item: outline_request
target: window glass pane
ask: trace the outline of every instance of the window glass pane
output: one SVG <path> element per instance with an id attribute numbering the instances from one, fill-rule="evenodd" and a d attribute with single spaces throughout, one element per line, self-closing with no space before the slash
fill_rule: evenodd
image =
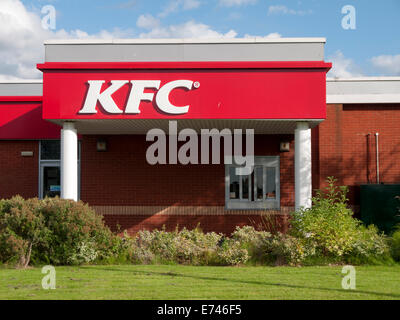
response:
<path id="1" fill-rule="evenodd" d="M 41 159 L 39 160 L 60 160 L 61 158 L 60 154 L 61 150 L 61 144 L 60 140 L 42 140 L 40 146 L 41 144 L 41 155 L 40 153 Z M 78 141 L 78 159 L 80 159 L 80 144 Z"/>
<path id="2" fill-rule="evenodd" d="M 44 140 L 46 141 L 41 141 L 41 160 L 60 160 L 60 140 Z"/>
<path id="3" fill-rule="evenodd" d="M 242 198 L 245 199 L 249 199 L 249 176 L 242 176 Z"/>
<path id="4" fill-rule="evenodd" d="M 276 169 L 273 167 L 267 167 L 266 170 L 267 170 L 267 174 L 266 193 L 266 198 L 269 199 L 275 199 L 276 197 L 276 179 L 275 181 L 276 175 Z"/>
<path id="5" fill-rule="evenodd" d="M 254 172 L 256 185 L 256 193 L 255 195 L 257 200 L 262 200 L 263 198 L 263 167 L 256 167 Z"/>
<path id="6" fill-rule="evenodd" d="M 44 167 L 43 170 L 43 197 L 51 197 L 60 196 L 60 168 L 58 167 L 52 167 L 48 166 L 50 167 Z"/>
<path id="7" fill-rule="evenodd" d="M 230 199 L 239 199 L 239 178 L 235 173 L 235 169 L 234 167 L 230 167 L 229 170 L 230 188 Z"/>
<path id="8" fill-rule="evenodd" d="M 228 165 L 226 181 L 230 184 L 226 188 L 227 195 L 226 196 L 227 201 L 225 206 L 229 209 L 266 209 L 264 208 L 271 209 L 279 208 L 280 204 L 277 200 L 280 198 L 279 181 L 279 157 L 264 156 L 266 157 L 255 157 L 255 164 L 254 169 L 251 175 L 244 176 L 240 175 L 236 175 L 236 169 L 238 166 L 232 165 Z"/>

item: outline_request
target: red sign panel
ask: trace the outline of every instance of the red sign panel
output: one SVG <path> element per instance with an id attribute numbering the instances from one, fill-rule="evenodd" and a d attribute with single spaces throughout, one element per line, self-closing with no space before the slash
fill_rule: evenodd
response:
<path id="1" fill-rule="evenodd" d="M 324 119 L 326 115 L 326 73 L 332 65 L 322 62 L 192 62 L 175 63 L 49 63 L 38 66 L 44 73 L 43 119 L 50 119 L 218 119 Z"/>

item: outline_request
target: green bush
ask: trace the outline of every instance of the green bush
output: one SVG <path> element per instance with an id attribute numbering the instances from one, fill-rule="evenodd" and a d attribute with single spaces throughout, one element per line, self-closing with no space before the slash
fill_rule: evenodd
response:
<path id="1" fill-rule="evenodd" d="M 265 231 L 257 231 L 254 227 L 250 226 L 244 226 L 242 227 L 236 227 L 235 231 L 231 234 L 231 238 L 236 241 L 240 242 L 242 248 L 247 250 L 249 255 L 249 260 L 255 263 L 266 263 L 270 260 L 267 256 L 267 250 L 268 244 L 272 237 L 272 233 Z"/>
<path id="2" fill-rule="evenodd" d="M 247 249 L 243 247 L 241 242 L 233 239 L 226 239 L 220 247 L 216 250 L 217 258 L 217 263 L 221 265 L 239 265 L 244 264 L 250 259 L 249 254 Z"/>
<path id="3" fill-rule="evenodd" d="M 122 237 L 116 236 L 105 226 L 101 216 L 97 215 L 90 207 L 82 202 L 77 202 L 55 198 L 25 200 L 20 197 L 0 201 L 0 263 L 15 264 L 25 268 L 29 263 L 36 264 L 71 265 L 98 263 L 112 264 L 120 263 L 152 264 L 157 263 L 201 265 L 239 265 L 249 263 L 275 265 L 292 265 L 336 263 L 351 263 L 355 264 L 376 263 L 392 263 L 390 253 L 396 261 L 400 261 L 400 229 L 394 233 L 388 247 L 388 239 L 373 226 L 366 227 L 352 217 L 352 212 L 346 205 L 346 189 L 335 187 L 335 179 L 329 179 L 329 186 L 325 192 L 318 192 L 311 209 L 303 209 L 293 214 L 291 232 L 287 234 L 276 232 L 259 231 L 250 226 L 237 227 L 229 238 L 214 232 L 205 233 L 198 227 L 192 230 L 184 229 L 171 232 L 163 230 L 141 231 L 132 238 L 126 234 Z"/>
<path id="4" fill-rule="evenodd" d="M 176 229 L 174 232 L 167 232 L 164 230 L 140 231 L 133 240 L 131 261 L 134 263 L 172 263 L 196 265 L 235 265 L 247 263 L 249 256 L 248 251 L 243 247 L 241 242 L 234 239 L 225 238 L 221 235 L 214 232 L 204 233 L 198 227 L 192 230 L 184 228 L 180 231 Z"/>
<path id="5" fill-rule="evenodd" d="M 366 227 L 361 224 L 357 230 L 355 240 L 352 245 L 352 250 L 345 257 L 346 262 L 355 262 L 359 264 L 373 264 L 383 262 L 390 262 L 390 252 L 388 244 L 388 239 L 384 235 L 379 233 L 378 229 L 373 225 Z"/>
<path id="6" fill-rule="evenodd" d="M 391 254 L 394 260 L 400 262 L 400 226 L 398 226 L 396 230 L 392 235 L 391 239 L 390 240 L 390 246 Z"/>
<path id="7" fill-rule="evenodd" d="M 25 201 L 22 197 L 17 196 L 9 200 L 0 200 L 0 261 L 15 264 L 22 267 L 28 266 L 31 256 L 35 254 L 38 247 L 48 247 L 47 244 L 51 231 L 47 228 L 45 218 L 40 209 L 40 202 L 36 199 L 30 199 Z"/>
<path id="8" fill-rule="evenodd" d="M 137 263 L 173 263 L 197 265 L 240 265 L 248 262 L 273 265 L 280 264 L 298 265 L 310 254 L 310 250 L 302 241 L 291 236 L 278 233 L 274 235 L 265 231 L 258 231 L 250 226 L 245 226 L 241 228 L 237 227 L 230 237 L 224 237 L 220 234 L 212 232 L 208 233 L 204 233 L 198 228 L 191 230 L 184 229 L 180 231 L 168 232 L 162 230 L 144 231 L 140 231 L 133 240 L 132 262 Z"/>
<path id="9" fill-rule="evenodd" d="M 255 228 L 251 226 L 245 226 L 241 227 L 237 226 L 235 230 L 231 235 L 231 238 L 242 243 L 246 243 L 252 246 L 257 249 L 262 247 L 265 240 L 269 238 L 273 235 L 269 232 L 265 231 L 259 231 L 255 230 Z"/>
<path id="10" fill-rule="evenodd" d="M 270 240 L 267 244 L 266 252 L 267 254 L 275 265 L 289 265 L 294 266 L 302 264 L 306 258 L 314 254 L 315 254 L 315 247 L 311 244 L 306 242 L 299 238 L 294 237 L 288 234 L 276 233 Z"/>
<path id="11" fill-rule="evenodd" d="M 208 233 L 204 233 L 198 228 L 191 230 L 184 228 L 180 231 L 168 232 L 162 230 L 144 231 L 140 231 L 134 240 L 133 261 L 137 263 L 142 263 L 161 262 L 189 264 L 196 265 L 206 265 L 216 260 L 218 245 L 223 235 L 212 232 Z"/>
<path id="12" fill-rule="evenodd" d="M 35 264 L 48 264 L 61 265 L 89 263 L 106 259 L 111 256 L 120 254 L 123 248 L 122 239 L 114 235 L 104 224 L 101 216 L 97 215 L 90 207 L 82 202 L 77 202 L 55 198 L 47 198 L 43 200 L 33 199 L 25 200 L 18 196 L 8 200 L 0 200 L 0 261 L 4 263 L 14 263 L 21 266 L 27 266 L 30 260 Z"/>
<path id="13" fill-rule="evenodd" d="M 353 211 L 347 207 L 347 187 L 337 187 L 335 179 L 331 177 L 327 179 L 328 186 L 325 191 L 318 190 L 316 195 L 312 200 L 313 204 L 312 208 L 304 209 L 294 212 L 291 222 L 291 235 L 303 241 L 307 247 L 314 247 L 317 254 L 344 262 L 357 258 L 357 261 L 374 261 L 381 259 L 385 260 L 388 256 L 388 247 L 387 240 L 383 234 L 379 234 L 377 229 L 373 226 L 367 228 L 362 225 L 361 221 L 353 218 Z"/>
<path id="14" fill-rule="evenodd" d="M 394 260 L 400 262 L 400 225 L 398 225 L 392 235 L 390 242 L 391 250 L 391 254 Z M 400 202 L 400 196 L 396 197 Z M 400 207 L 398 207 L 399 215 L 400 213 Z"/>

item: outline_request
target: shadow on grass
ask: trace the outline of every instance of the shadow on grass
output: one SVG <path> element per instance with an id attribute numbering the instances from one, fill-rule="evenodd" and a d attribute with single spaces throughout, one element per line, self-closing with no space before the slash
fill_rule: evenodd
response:
<path id="1" fill-rule="evenodd" d="M 246 284 L 287 288 L 296 289 L 306 289 L 328 291 L 332 291 L 340 293 L 350 293 L 349 291 L 342 289 L 316 287 L 297 285 L 285 284 L 274 282 L 268 282 L 248 280 L 233 279 L 213 277 L 208 276 L 192 275 L 182 274 L 174 272 L 157 272 L 153 271 L 133 270 L 129 270 L 113 268 L 106 268 L 98 266 L 82 266 L 79 268 L 88 269 L 95 269 L 107 271 L 112 271 L 133 273 L 145 275 L 171 276 L 175 277 L 190 278 L 200 280 L 223 281 L 235 283 Z M 395 294 L 378 292 L 374 291 L 352 290 L 351 289 L 351 293 L 358 293 L 362 294 L 382 296 L 383 297 L 400 298 L 400 294 Z"/>

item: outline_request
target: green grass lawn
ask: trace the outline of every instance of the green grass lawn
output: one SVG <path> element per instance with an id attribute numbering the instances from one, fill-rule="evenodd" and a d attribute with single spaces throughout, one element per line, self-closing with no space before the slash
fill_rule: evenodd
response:
<path id="1" fill-rule="evenodd" d="M 400 299 L 400 266 L 383 267 L 379 266 L 368 266 L 356 267 L 357 290 L 343 290 L 341 286 L 342 276 L 341 267 L 305 267 L 299 268 L 287 267 L 205 267 L 152 265 L 148 266 L 138 265 L 117 265 L 108 266 L 56 267 L 56 290 L 44 290 L 41 286 L 41 268 L 34 268 L 25 270 L 7 269 L 0 269 L 0 299 Z"/>

